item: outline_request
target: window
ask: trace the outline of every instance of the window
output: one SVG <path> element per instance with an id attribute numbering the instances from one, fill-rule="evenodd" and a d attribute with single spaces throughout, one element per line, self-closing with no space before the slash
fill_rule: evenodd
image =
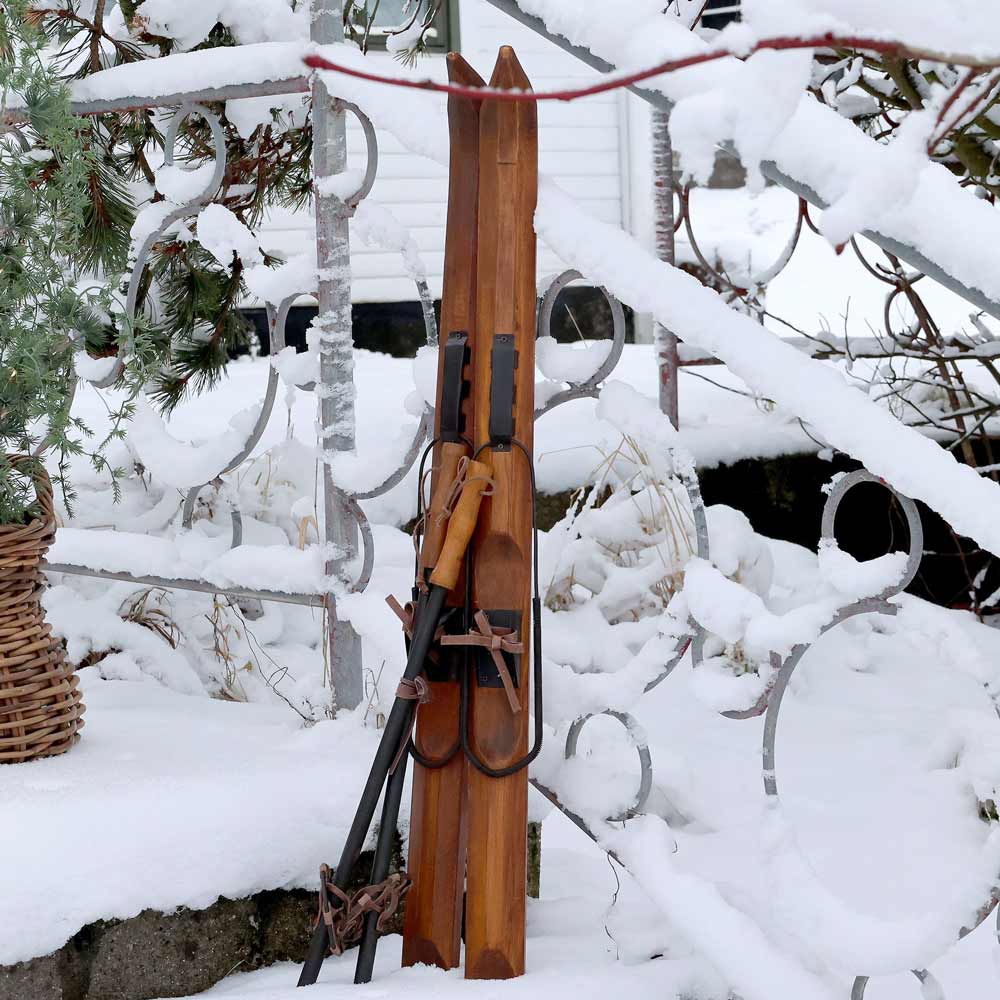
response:
<path id="1" fill-rule="evenodd" d="M 352 12 L 352 20 L 358 37 L 363 36 L 367 19 L 371 12 L 375 13 L 374 21 L 369 34 L 368 43 L 371 49 L 384 49 L 387 35 L 415 23 L 423 23 L 432 9 L 436 6 L 436 0 L 377 0 L 367 0 L 367 12 L 363 0 L 357 0 Z M 431 29 L 426 38 L 426 46 L 429 51 L 444 52 L 458 48 L 458 4 L 457 0 L 443 0 L 433 20 Z"/>
<path id="2" fill-rule="evenodd" d="M 721 29 L 730 23 L 740 19 L 740 0 L 708 0 L 700 23 L 705 27 L 715 29 Z"/>

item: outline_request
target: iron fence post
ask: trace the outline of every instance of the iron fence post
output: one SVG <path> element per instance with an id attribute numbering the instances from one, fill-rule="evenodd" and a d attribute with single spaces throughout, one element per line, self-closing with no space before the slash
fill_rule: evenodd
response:
<path id="1" fill-rule="evenodd" d="M 654 203 L 655 209 L 655 250 L 658 258 L 672 265 L 675 263 L 674 170 L 672 147 L 669 131 L 669 111 L 655 107 L 652 112 L 652 131 Z M 660 410 L 668 417 L 675 428 L 679 426 L 678 378 L 679 371 L 678 342 L 676 334 L 654 319 L 654 347 L 658 368 L 658 388 Z"/>
<path id="2" fill-rule="evenodd" d="M 320 334 L 319 431 L 323 487 L 324 535 L 328 548 L 325 570 L 328 576 L 344 578 L 344 567 L 357 551 L 357 528 L 336 491 L 331 462 L 337 454 L 355 449 L 355 395 L 352 327 L 351 272 L 348 207 L 335 194 L 322 192 L 318 183 L 315 192 L 318 314 L 313 324 Z M 339 621 L 333 592 L 327 594 L 329 670 L 334 708 L 354 708 L 362 701 L 363 689 L 360 639 L 348 621 Z M 347 162 L 346 112 L 336 105 L 318 73 L 312 84 L 313 160 L 315 181 L 345 171 Z M 321 45 L 343 40 L 343 0 L 313 0 L 311 39 Z"/>

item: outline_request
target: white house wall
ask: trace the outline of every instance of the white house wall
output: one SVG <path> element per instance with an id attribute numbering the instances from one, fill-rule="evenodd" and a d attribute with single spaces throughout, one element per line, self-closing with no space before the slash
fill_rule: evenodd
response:
<path id="1" fill-rule="evenodd" d="M 628 139 L 629 117 L 624 96 L 612 93 L 570 103 L 539 104 L 539 166 L 597 217 L 632 228 L 628 194 L 630 179 Z M 405 151 L 392 135 L 379 131 L 379 169 L 371 200 L 386 207 L 411 231 L 426 265 L 433 295 L 440 296 L 447 194 L 447 171 L 435 163 Z M 485 78 L 489 77 L 499 46 L 511 43 L 536 89 L 554 89 L 584 84 L 598 75 L 571 57 L 481 0 L 461 0 L 459 20 L 460 50 Z M 353 295 L 357 302 L 414 300 L 413 282 L 404 274 L 398 255 L 369 249 L 356 240 L 352 241 Z M 260 231 L 264 249 L 284 255 L 299 251 L 312 239 L 311 215 L 275 209 Z M 352 167 L 363 167 L 364 145 L 360 130 L 349 115 L 348 149 Z M 562 270 L 561 262 L 541 243 L 538 255 L 539 277 Z M 435 76 L 443 75 L 443 56 L 425 57 L 424 66 L 436 61 Z M 381 53 L 370 56 L 390 68 L 394 65 L 388 55 Z"/>

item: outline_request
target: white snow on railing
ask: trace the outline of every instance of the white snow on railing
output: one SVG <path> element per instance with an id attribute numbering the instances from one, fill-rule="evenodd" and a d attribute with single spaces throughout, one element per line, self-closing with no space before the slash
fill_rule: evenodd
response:
<path id="1" fill-rule="evenodd" d="M 210 538 L 195 531 L 182 533 L 173 539 L 131 532 L 62 527 L 47 556 L 50 563 L 80 566 L 111 573 L 126 573 L 142 577 L 152 576 L 170 580 L 194 579 L 224 588 L 233 587 L 257 588 L 291 594 L 324 594 L 331 584 L 323 573 L 323 547 L 314 545 L 299 549 L 285 545 L 242 545 L 230 549 L 228 537 Z"/>
<path id="2" fill-rule="evenodd" d="M 907 495 L 920 500 L 942 515 L 959 533 L 973 538 L 983 547 L 1000 555 L 1000 489 L 936 444 L 905 425 L 850 384 L 834 366 L 812 360 L 746 316 L 737 313 L 693 277 L 654 258 L 627 233 L 589 217 L 580 206 L 551 183 L 543 183 L 535 224 L 541 238 L 570 264 L 638 310 L 650 312 L 687 343 L 710 352 L 755 389 L 803 419 L 830 445 L 848 454 Z"/>
<path id="3" fill-rule="evenodd" d="M 961 283 L 978 289 L 1000 304 L 1000 217 L 994 208 L 958 186 L 945 168 L 917 157 L 901 143 L 881 144 L 863 133 L 855 124 L 803 93 L 786 107 L 787 85 L 801 70 L 800 52 L 761 52 L 748 60 L 722 60 L 657 77 L 641 84 L 676 101 L 675 119 L 688 119 L 684 136 L 674 136 L 674 147 L 683 159 L 729 139 L 749 158 L 771 160 L 789 178 L 812 189 L 830 205 L 841 202 L 837 229 L 868 229 L 912 247 Z M 744 24 L 734 24 L 708 42 L 662 12 L 663 4 L 646 0 L 615 4 L 583 3 L 578 0 L 516 0 L 523 11 L 542 19 L 550 30 L 624 70 L 640 69 L 730 43 L 734 49 L 748 49 L 758 38 L 841 31 L 938 47 L 948 46 L 973 55 L 1000 53 L 1000 35 L 990 7 L 975 0 L 957 0 L 945 5 L 906 4 L 888 0 L 794 0 L 778 5 L 761 2 L 744 4 Z M 775 97 L 780 90 L 783 108 L 777 108 Z M 901 161 L 915 169 L 901 172 Z"/>
<path id="4" fill-rule="evenodd" d="M 71 88 L 73 100 L 79 102 L 109 101 L 127 97 L 151 99 L 174 94 L 235 85 L 281 81 L 307 76 L 309 71 L 302 61 L 308 45 L 296 42 L 263 42 L 254 44 L 172 54 L 167 57 L 120 65 L 73 82 Z"/>
<path id="5" fill-rule="evenodd" d="M 813 361 L 749 319 L 736 313 L 692 277 L 658 261 L 622 230 L 589 217 L 576 201 L 542 178 L 536 223 L 541 238 L 567 262 L 638 310 L 651 312 L 690 346 L 711 352 L 754 388 L 803 419 L 831 445 L 851 455 L 901 491 L 928 504 L 960 532 L 1000 555 L 1000 494 L 996 486 L 873 403 L 831 367 Z M 938 168 L 927 166 L 906 209 L 893 212 L 893 219 L 925 223 L 919 231 L 892 231 L 897 238 L 913 241 L 932 257 L 937 246 L 954 271 L 1000 299 L 1000 215 L 955 185 L 938 183 Z M 225 50 L 223 58 L 213 51 L 172 56 L 137 66 L 121 66 L 88 78 L 85 97 L 107 99 L 135 93 L 168 93 L 182 84 L 188 89 L 296 75 L 308 46 L 292 43 L 266 43 Z M 361 105 L 377 125 L 388 130 L 412 151 L 446 164 L 448 141 L 444 99 L 427 94 L 404 91 L 328 73 L 330 86 L 338 95 Z M 803 158 L 825 151 L 829 173 L 852 171 L 852 156 L 869 164 L 887 151 L 834 114 L 815 116 L 823 110 L 802 112 L 820 132 L 800 151 Z M 578 19 L 576 41 L 592 44 L 605 57 L 615 57 L 614 40 L 636 36 L 617 29 L 602 48 L 594 35 L 603 21 L 595 9 L 593 19 Z M 687 50 L 701 42 L 666 18 L 647 59 L 666 54 L 672 29 L 682 31 Z M 366 57 L 347 46 L 327 47 L 332 58 L 357 66 Z M 795 145 L 792 120 L 777 145 Z M 539 13 L 552 11 L 558 0 L 535 0 Z M 835 151 L 841 141 L 846 145 L 842 156 Z"/>

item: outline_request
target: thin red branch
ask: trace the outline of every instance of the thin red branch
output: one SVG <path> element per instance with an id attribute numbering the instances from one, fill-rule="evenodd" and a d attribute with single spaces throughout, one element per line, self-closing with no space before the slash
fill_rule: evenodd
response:
<path id="1" fill-rule="evenodd" d="M 931 155 L 938 144 L 950 129 L 943 126 L 948 114 L 961 95 L 971 84 L 978 74 L 978 70 L 970 67 L 958 84 L 950 93 L 942 105 L 936 117 L 935 124 L 935 129 L 927 143 L 927 156 Z"/>
<path id="2" fill-rule="evenodd" d="M 978 91 L 953 118 L 948 124 L 944 122 L 946 114 L 955 104 L 959 95 L 964 91 L 978 73 L 978 69 L 972 68 L 968 72 L 943 105 L 936 121 L 937 130 L 928 142 L 927 153 L 931 156 L 938 144 L 966 118 L 990 100 L 1000 78 L 1000 74 L 994 72 Z"/>
<path id="3" fill-rule="evenodd" d="M 509 102 L 569 101 L 629 87 L 666 73 L 727 58 L 745 58 L 757 52 L 767 50 L 781 51 L 822 48 L 842 48 L 868 51 L 899 58 L 924 59 L 981 69 L 1000 67 L 1000 59 L 988 60 L 967 55 L 940 53 L 908 46 L 903 43 L 859 36 L 843 36 L 827 33 L 806 38 L 783 36 L 760 40 L 747 50 L 713 49 L 677 59 L 668 60 L 642 70 L 605 78 L 594 84 L 582 88 L 537 92 L 470 87 L 431 80 L 411 80 L 342 65 L 317 54 L 306 55 L 304 62 L 312 68 L 338 72 L 358 79 L 409 89 L 428 91 L 475 100 L 487 99 Z"/>

